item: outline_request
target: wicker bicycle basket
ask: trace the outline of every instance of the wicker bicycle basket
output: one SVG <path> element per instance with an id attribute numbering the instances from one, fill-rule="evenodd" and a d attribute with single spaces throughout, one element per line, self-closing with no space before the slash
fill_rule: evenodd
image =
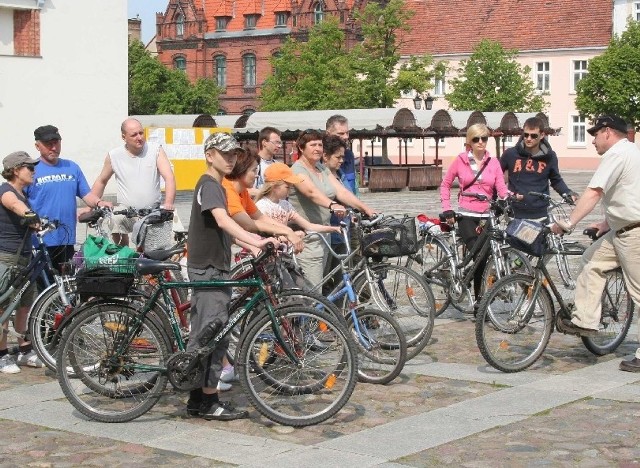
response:
<path id="1" fill-rule="evenodd" d="M 370 257 L 397 257 L 416 253 L 418 249 L 418 239 L 417 235 L 416 222 L 414 217 L 405 217 L 401 219 L 395 218 L 387 218 L 379 223 L 377 228 L 367 233 L 363 236 L 362 243 L 363 255 Z"/>

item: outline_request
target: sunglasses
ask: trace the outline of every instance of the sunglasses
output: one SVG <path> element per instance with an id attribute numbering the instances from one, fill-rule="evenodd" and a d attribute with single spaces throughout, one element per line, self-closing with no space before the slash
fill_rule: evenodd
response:
<path id="1" fill-rule="evenodd" d="M 35 170 L 35 165 L 33 164 L 22 164 L 17 167 L 19 168 L 27 168 L 29 171 L 34 172 Z"/>
<path id="2" fill-rule="evenodd" d="M 486 143 L 488 141 L 489 137 L 487 136 L 484 136 L 480 137 L 475 137 L 470 140 L 474 143 L 477 143 L 481 141 Z"/>
<path id="3" fill-rule="evenodd" d="M 524 138 L 526 139 L 530 138 L 534 140 L 538 139 L 540 135 L 536 133 L 530 133 L 524 132 L 523 135 Z"/>

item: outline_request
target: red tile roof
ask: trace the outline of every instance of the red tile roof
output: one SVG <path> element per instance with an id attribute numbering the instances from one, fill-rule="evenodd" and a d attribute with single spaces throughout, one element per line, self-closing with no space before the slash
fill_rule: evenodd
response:
<path id="1" fill-rule="evenodd" d="M 420 54 L 469 53 L 481 39 L 486 38 L 500 42 L 507 49 L 526 50 L 607 46 L 612 36 L 612 12 L 613 2 L 609 0 L 535 0 L 531 1 L 509 0 L 406 0 L 407 6 L 417 13 L 410 21 L 413 30 L 403 36 L 404 43 L 401 49 L 401 54 Z"/>

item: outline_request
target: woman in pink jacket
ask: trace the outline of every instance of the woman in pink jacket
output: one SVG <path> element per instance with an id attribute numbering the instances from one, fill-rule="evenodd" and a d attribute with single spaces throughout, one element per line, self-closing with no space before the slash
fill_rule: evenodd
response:
<path id="1" fill-rule="evenodd" d="M 454 223 L 455 211 L 452 210 L 451 199 L 451 190 L 453 182 L 457 178 L 459 182 L 460 190 L 457 197 L 458 212 L 462 217 L 458 223 L 459 233 L 468 249 L 472 248 L 477 238 L 483 218 L 488 218 L 489 202 L 470 197 L 461 196 L 461 192 L 470 192 L 486 195 L 490 200 L 496 191 L 500 198 L 505 198 L 508 193 L 499 161 L 491 156 L 486 149 L 490 133 L 485 124 L 474 124 L 468 128 L 466 135 L 466 145 L 468 150 L 458 155 L 447 171 L 440 188 L 441 201 L 445 216 L 450 225 Z M 476 298 L 476 306 L 480 299 L 479 295 L 484 267 L 487 260 L 486 256 L 481 259 L 475 259 L 480 263 L 474 274 L 474 291 Z"/>

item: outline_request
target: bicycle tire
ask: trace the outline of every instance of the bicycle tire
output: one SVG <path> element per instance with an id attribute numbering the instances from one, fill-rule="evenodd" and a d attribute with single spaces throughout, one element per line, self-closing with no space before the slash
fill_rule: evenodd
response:
<path id="1" fill-rule="evenodd" d="M 447 255 L 447 250 L 443 245 L 443 241 L 434 236 L 428 235 L 419 239 L 419 248 L 417 253 L 408 256 L 405 266 L 419 273 L 423 277 L 430 287 L 434 298 L 435 315 L 436 317 L 443 313 L 448 307 L 451 301 L 448 293 L 450 287 L 449 274 L 449 263 L 446 259 Z M 442 267 L 436 268 L 437 265 L 442 265 Z"/>
<path id="2" fill-rule="evenodd" d="M 111 423 L 131 421 L 149 411 L 157 402 L 166 386 L 168 379 L 164 367 L 171 354 L 171 343 L 162 327 L 149 316 L 143 318 L 139 333 L 135 336 L 127 336 L 128 327 L 141 320 L 138 311 L 129 305 L 112 306 L 106 307 L 89 307 L 75 317 L 64 334 L 58 354 L 58 380 L 65 396 L 80 413 L 94 420 Z M 128 338 L 125 352 L 118 356 L 114 356 L 115 342 Z"/>
<path id="3" fill-rule="evenodd" d="M 56 354 L 59 341 L 55 336 L 57 326 L 56 321 L 60 324 L 60 319 L 65 316 L 65 307 L 60 296 L 58 288 L 56 284 L 52 284 L 41 293 L 33 304 L 29 312 L 28 325 L 28 330 L 31 344 L 33 349 L 47 368 L 55 372 L 56 368 Z M 74 280 L 64 282 L 67 296 L 72 307 L 78 307 L 79 297 L 75 295 L 76 288 Z"/>
<path id="4" fill-rule="evenodd" d="M 571 262 L 572 257 L 581 257 L 587 247 L 576 242 L 569 241 L 571 242 L 564 241 L 561 237 L 558 247 L 558 252 L 554 255 L 556 266 L 558 270 L 561 281 L 565 288 L 571 290 L 575 290 L 575 283 L 580 267 L 580 262 L 578 261 Z"/>
<path id="5" fill-rule="evenodd" d="M 626 337 L 633 320 L 634 303 L 626 287 L 621 268 L 606 272 L 607 278 L 601 301 L 602 305 L 602 314 L 598 333 L 594 336 L 581 336 L 583 343 L 588 350 L 594 354 L 600 356 L 614 352 L 622 343 Z"/>
<path id="6" fill-rule="evenodd" d="M 268 314 L 263 314 L 251 321 L 240 342 L 240 349 L 236 366 L 243 387 L 251 404 L 264 416 L 277 423 L 294 427 L 301 427 L 316 424 L 331 418 L 346 404 L 354 390 L 357 380 L 357 361 L 355 345 L 345 330 L 334 316 L 307 307 L 294 306 L 276 309 L 276 316 L 281 323 L 298 322 L 304 324 L 296 329 L 296 333 L 285 333 L 283 337 L 304 365 L 300 366 L 288 358 L 274 337 L 271 320 Z M 320 350 L 304 342 L 307 337 L 315 337 L 327 345 Z"/>
<path id="7" fill-rule="evenodd" d="M 355 321 L 352 313 L 348 316 L 347 325 L 352 338 L 357 346 L 358 366 L 358 380 L 365 383 L 380 384 L 387 384 L 394 380 L 402 371 L 407 358 L 407 344 L 401 328 L 395 319 L 388 313 L 375 309 L 359 309 L 355 311 Z"/>
<path id="8" fill-rule="evenodd" d="M 401 328 L 407 344 L 407 361 L 419 354 L 427 345 L 431 337 L 434 325 L 435 309 L 433 294 L 427 282 L 416 272 L 404 266 L 381 263 L 369 266 L 375 284 L 374 288 L 367 282 L 365 271 L 360 272 L 353 281 L 354 289 L 360 303 L 369 304 L 374 308 L 387 312 L 397 321 Z"/>
<path id="9" fill-rule="evenodd" d="M 553 330 L 554 320 L 553 302 L 546 288 L 540 287 L 537 297 L 533 298 L 534 278 L 529 275 L 517 274 L 502 278 L 484 295 L 479 307 L 476 320 L 475 332 L 477 344 L 484 359 L 493 367 L 505 373 L 522 371 L 535 363 L 544 352 Z"/>

